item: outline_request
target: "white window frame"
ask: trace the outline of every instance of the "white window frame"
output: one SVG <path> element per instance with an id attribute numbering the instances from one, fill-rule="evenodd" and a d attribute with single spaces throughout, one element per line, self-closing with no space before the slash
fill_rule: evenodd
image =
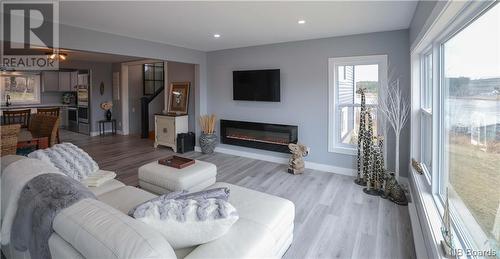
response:
<path id="1" fill-rule="evenodd" d="M 432 156 L 434 153 L 432 149 L 434 136 L 434 131 L 433 113 L 432 111 L 434 94 L 433 92 L 436 85 L 434 82 L 435 76 L 434 69 L 436 66 L 434 60 L 434 51 L 431 45 L 420 57 L 420 98 L 420 125 L 421 127 L 420 132 L 423 133 L 423 122 L 426 117 L 431 123 L 431 143 L 425 143 L 424 138 L 420 136 L 421 141 L 420 144 L 420 161 L 422 161 L 422 167 L 427 178 L 428 183 L 430 184 L 432 180 L 432 175 L 431 168 L 428 168 L 426 164 L 423 163 L 425 148 L 425 144 L 430 144 L 431 148 L 431 152 Z M 431 72 L 432 80 L 430 89 L 427 88 L 428 78 L 426 77 L 428 70 L 426 59 L 430 55 L 432 60 L 431 59 L 432 70 Z M 430 93 L 425 90 L 430 90 L 431 94 L 430 104 L 430 108 L 425 107 L 426 100 L 428 100 L 428 94 Z M 434 160 L 431 156 L 431 161 L 435 161 Z"/>
<path id="2" fill-rule="evenodd" d="M 438 243 L 442 240 L 441 227 L 444 201 L 441 188 L 448 179 L 447 172 L 443 171 L 443 156 L 444 152 L 442 132 L 444 119 L 442 115 L 443 82 L 441 81 L 443 73 L 442 63 L 443 59 L 442 44 L 459 32 L 496 3 L 488 1 L 473 1 L 469 2 L 450 1 L 438 3 L 442 8 L 439 13 L 435 13 L 436 18 L 423 35 L 422 39 L 411 46 L 411 64 L 412 86 L 411 95 L 412 99 L 411 122 L 411 145 L 410 157 L 421 158 L 421 112 L 422 108 L 421 83 L 421 57 L 431 49 L 433 57 L 432 136 L 432 179 L 424 180 L 428 177 L 419 176 L 412 167 L 409 178 L 414 196 L 415 204 L 423 235 L 423 241 L 429 257 L 435 258 L 442 257 L 442 250 Z M 454 242 L 457 249 L 471 249 L 476 250 L 485 248 L 476 246 L 485 238 L 473 237 L 463 224 L 460 218 L 452 209 L 451 213 Z M 470 218 L 473 215 L 464 215 Z M 463 206 L 463 210 L 468 210 Z"/>
<path id="3" fill-rule="evenodd" d="M 378 77 L 379 79 L 379 84 L 387 84 L 387 73 L 388 55 L 370 55 L 368 56 L 340 57 L 330 58 L 328 60 L 328 96 L 329 100 L 328 121 L 328 151 L 334 153 L 338 153 L 350 155 L 356 155 L 357 150 L 356 146 L 341 143 L 341 136 L 340 109 L 338 109 L 337 79 L 339 75 L 337 75 L 339 66 L 376 65 L 378 65 L 379 73 Z M 342 104 L 349 107 L 360 107 L 356 104 L 348 105 Z M 372 104 L 367 104 L 367 107 L 375 107 L 378 105 Z"/>
<path id="4" fill-rule="evenodd" d="M 36 82 L 37 80 L 38 86 L 34 88 L 34 95 L 35 99 L 33 100 L 15 100 L 11 99 L 10 102 L 11 103 L 15 105 L 32 104 L 40 104 L 41 102 L 41 77 L 40 73 L 36 73 L 24 72 L 23 73 L 17 72 L 0 72 L 2 77 L 9 76 L 33 76 L 37 77 Z M 3 80 L 0 80 L 0 99 L 2 103 L 6 103 L 6 97 L 7 93 L 5 92 L 3 84 Z"/>

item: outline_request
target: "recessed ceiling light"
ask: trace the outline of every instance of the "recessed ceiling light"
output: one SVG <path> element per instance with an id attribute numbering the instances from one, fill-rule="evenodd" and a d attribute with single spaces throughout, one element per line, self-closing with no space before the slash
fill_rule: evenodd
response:
<path id="1" fill-rule="evenodd" d="M 298 24 L 304 24 L 307 22 L 304 20 L 300 20 L 299 19 Z"/>
<path id="2" fill-rule="evenodd" d="M 222 36 L 219 34 L 214 34 L 213 37 L 215 38 L 219 38 Z"/>

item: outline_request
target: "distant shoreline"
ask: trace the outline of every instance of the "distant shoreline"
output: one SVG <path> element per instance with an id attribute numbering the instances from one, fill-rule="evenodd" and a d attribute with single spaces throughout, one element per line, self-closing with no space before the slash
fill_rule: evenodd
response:
<path id="1" fill-rule="evenodd" d="M 498 95 L 496 96 L 481 96 L 463 97 L 447 97 L 450 99 L 458 99 L 465 100 L 463 99 L 470 100 L 475 100 L 492 101 L 500 101 L 500 96 Z"/>

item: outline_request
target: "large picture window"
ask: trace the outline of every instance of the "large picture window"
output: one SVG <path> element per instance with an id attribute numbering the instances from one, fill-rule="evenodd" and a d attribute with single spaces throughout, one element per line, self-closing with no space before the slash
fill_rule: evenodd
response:
<path id="1" fill-rule="evenodd" d="M 459 226 L 463 226 L 472 237 L 478 247 L 483 247 L 486 242 L 498 247 L 500 235 L 500 54 L 500 5 L 496 5 L 445 42 L 441 46 L 442 58 L 441 62 L 442 70 L 442 92 L 441 101 L 442 127 L 440 132 L 441 144 L 441 183 L 440 194 L 448 187 L 450 195 L 450 201 L 460 222 Z"/>
<path id="2" fill-rule="evenodd" d="M 374 134 L 377 134 L 377 114 L 378 92 L 380 84 L 387 83 L 387 56 L 383 55 L 377 55 L 374 56 L 346 57 L 329 59 L 329 151 L 347 154 L 355 154 L 358 137 L 361 101 L 360 95 L 356 93 L 358 89 L 365 88 L 366 106 L 372 109 L 373 126 Z"/>
<path id="3" fill-rule="evenodd" d="M 2 103 L 6 102 L 8 97 L 11 103 L 16 104 L 25 104 L 40 103 L 40 74 L 33 73 L 5 72 L 0 72 L 0 92 Z"/>
<path id="4" fill-rule="evenodd" d="M 411 148 L 410 157 L 420 161 L 425 175 L 419 175 L 417 168 L 412 168 L 409 178 L 415 202 L 418 219 L 422 225 L 423 241 L 428 253 L 433 257 L 442 257 L 442 250 L 438 243 L 443 240 L 442 228 L 446 202 L 448 196 L 451 225 L 452 242 L 456 252 L 470 252 L 480 257 L 493 255 L 496 259 L 500 254 L 500 70 L 500 3 L 493 1 L 457 1 L 443 6 L 443 10 L 421 38 L 412 44 L 411 57 L 412 75 Z"/>

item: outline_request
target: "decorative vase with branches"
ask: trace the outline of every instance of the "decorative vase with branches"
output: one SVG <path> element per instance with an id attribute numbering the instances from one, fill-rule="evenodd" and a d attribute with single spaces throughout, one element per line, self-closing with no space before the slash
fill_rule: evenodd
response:
<path id="1" fill-rule="evenodd" d="M 200 142 L 200 147 L 202 151 L 202 153 L 206 154 L 210 154 L 214 152 L 215 147 L 217 139 L 216 135 L 215 134 L 215 127 L 216 117 L 213 113 L 212 115 L 206 115 L 200 116 L 200 123 L 202 130 L 202 132 L 199 140 Z"/>
<path id="2" fill-rule="evenodd" d="M 381 85 L 379 104 L 378 106 L 380 111 L 384 118 L 382 119 L 383 123 L 388 123 L 394 132 L 396 140 L 395 170 L 396 174 L 396 179 L 399 179 L 400 170 L 399 165 L 399 158 L 400 142 L 401 132 L 407 123 L 410 109 L 410 104 L 407 99 L 404 97 L 400 87 L 400 82 L 399 77 L 388 85 Z"/>

